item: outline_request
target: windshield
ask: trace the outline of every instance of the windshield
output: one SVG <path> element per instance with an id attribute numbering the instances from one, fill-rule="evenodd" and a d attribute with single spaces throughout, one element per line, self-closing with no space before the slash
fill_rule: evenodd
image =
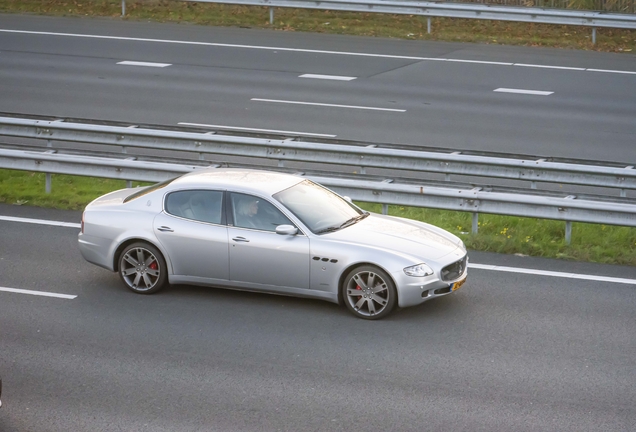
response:
<path id="1" fill-rule="evenodd" d="M 284 205 L 314 233 L 333 231 L 347 226 L 366 214 L 360 209 L 329 190 L 308 180 L 306 180 L 274 195 L 274 198 Z"/>

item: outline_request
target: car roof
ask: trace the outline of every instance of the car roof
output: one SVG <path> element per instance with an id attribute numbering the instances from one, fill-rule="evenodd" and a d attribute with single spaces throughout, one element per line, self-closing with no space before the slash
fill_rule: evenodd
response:
<path id="1" fill-rule="evenodd" d="M 294 175 L 270 171 L 249 169 L 231 168 L 208 168 L 197 170 L 182 176 L 171 182 L 171 186 L 179 189 L 183 187 L 194 188 L 209 188 L 232 189 L 237 191 L 257 193 L 272 195 L 280 191 L 288 188 L 305 180 L 304 178 Z"/>

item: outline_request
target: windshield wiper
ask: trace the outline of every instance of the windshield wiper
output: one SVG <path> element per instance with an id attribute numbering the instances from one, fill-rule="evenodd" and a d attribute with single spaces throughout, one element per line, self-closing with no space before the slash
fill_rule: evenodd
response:
<path id="1" fill-rule="evenodd" d="M 336 231 L 347 227 L 356 223 L 361 220 L 365 218 L 371 213 L 367 212 L 366 212 L 360 215 L 349 219 L 338 226 L 331 226 L 315 232 L 315 234 L 319 234 L 323 233 Z"/>

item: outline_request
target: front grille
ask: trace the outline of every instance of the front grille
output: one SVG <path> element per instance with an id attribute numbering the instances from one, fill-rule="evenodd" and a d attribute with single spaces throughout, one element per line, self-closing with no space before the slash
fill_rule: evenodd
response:
<path id="1" fill-rule="evenodd" d="M 460 277 L 463 273 L 466 268 L 467 262 L 467 254 L 462 259 L 451 264 L 443 268 L 441 272 L 441 277 L 443 281 L 449 281 L 454 280 Z"/>

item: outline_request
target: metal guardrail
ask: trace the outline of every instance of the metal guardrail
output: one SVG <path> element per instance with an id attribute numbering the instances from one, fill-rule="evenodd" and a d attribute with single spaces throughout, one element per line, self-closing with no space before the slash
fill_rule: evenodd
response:
<path id="1" fill-rule="evenodd" d="M 636 13 L 636 2 L 633 0 L 444 0 L 445 2 L 460 3 L 470 3 L 494 5 L 507 6 L 531 7 L 550 8 L 576 10 L 588 10 L 621 13 Z"/>
<path id="2" fill-rule="evenodd" d="M 584 10 L 572 10 L 532 7 L 505 6 L 482 4 L 386 0 L 183 0 L 183 1 L 269 7 L 271 25 L 274 20 L 274 7 L 287 8 L 313 9 L 368 13 L 402 14 L 424 16 L 428 17 L 427 32 L 431 33 L 431 17 L 439 17 L 512 21 L 562 25 L 572 25 L 592 27 L 592 42 L 596 44 L 596 27 L 602 27 L 632 29 L 636 29 L 636 16 L 629 14 L 610 13 Z M 122 16 L 125 16 L 126 2 L 122 0 Z"/>
<path id="3" fill-rule="evenodd" d="M 473 213 L 473 232 L 477 231 L 478 213 L 488 213 L 561 220 L 566 221 L 566 241 L 570 242 L 572 221 L 628 226 L 636 227 L 636 200 L 629 198 L 612 198 L 605 196 L 587 197 L 529 189 L 521 190 L 495 190 L 489 187 L 447 186 L 415 179 L 401 180 L 405 169 L 417 172 L 420 167 L 427 171 L 427 157 L 435 158 L 432 167 L 446 166 L 444 160 L 452 160 L 457 168 L 463 164 L 474 167 L 482 177 L 488 169 L 495 173 L 501 166 L 506 174 L 526 169 L 522 160 L 367 147 L 336 144 L 310 143 L 237 136 L 218 136 L 211 134 L 141 128 L 9 118 L 0 116 L 0 135 L 28 138 L 69 141 L 120 146 L 128 148 L 157 148 L 190 152 L 246 156 L 258 161 L 262 159 L 309 161 L 327 166 L 373 161 L 392 174 L 394 178 L 377 179 L 365 174 L 347 175 L 330 170 L 330 175 L 307 173 L 302 174 L 356 200 L 383 204 L 384 212 L 389 204 L 438 208 Z M 190 164 L 161 163 L 128 158 L 125 153 L 118 159 L 111 157 L 104 158 L 73 154 L 59 154 L 53 149 L 37 152 L 20 150 L 0 149 L 0 168 L 146 181 L 160 181 L 207 165 L 205 160 Z M 630 189 L 636 187 L 636 170 L 601 167 L 558 164 L 551 170 L 554 176 L 562 175 L 580 182 L 586 172 L 601 179 L 611 180 L 617 172 L 630 174 L 619 181 L 622 187 L 629 178 Z M 278 170 L 285 170 L 284 163 L 279 163 Z M 592 180 L 584 184 L 594 184 Z"/>
<path id="4" fill-rule="evenodd" d="M 576 199 L 572 196 L 556 196 L 487 191 L 480 188 L 467 188 L 461 189 L 431 185 L 426 182 L 419 184 L 396 184 L 390 182 L 334 175 L 327 176 L 300 172 L 295 172 L 320 183 L 356 200 L 386 205 L 393 204 L 470 212 L 474 214 L 486 213 L 559 220 L 570 222 L 587 222 L 636 227 L 636 202 L 627 199 L 623 202 Z M 0 149 L 0 167 L 9 169 L 132 180 L 156 182 L 164 180 L 202 168 L 217 167 L 222 165 L 189 165 L 151 162 L 132 159 L 121 159 L 61 154 L 50 151 L 40 152 Z"/>
<path id="5" fill-rule="evenodd" d="M 317 163 L 358 168 L 361 175 L 371 168 L 395 170 L 395 175 L 405 172 L 471 176 L 528 181 L 533 188 L 540 182 L 614 188 L 619 189 L 621 197 L 626 197 L 626 190 L 636 190 L 636 170 L 632 164 L 620 167 L 590 162 L 586 164 L 548 161 L 544 158 L 503 157 L 468 155 L 457 152 L 447 153 L 331 143 L 327 142 L 298 142 L 293 139 L 271 139 L 213 134 L 215 132 L 187 132 L 128 126 L 117 126 L 68 122 L 57 120 L 51 121 L 0 116 L 0 136 L 27 138 L 108 145 L 129 148 L 177 151 L 199 154 L 211 154 L 276 160 L 281 167 L 287 162 Z"/>
<path id="6" fill-rule="evenodd" d="M 183 0 L 205 3 L 213 3 L 256 6 L 330 10 L 369 13 L 401 14 L 439 17 L 498 20 L 551 24 L 636 29 L 636 17 L 628 14 L 610 14 L 602 12 L 579 10 L 568 10 L 528 7 L 482 5 L 478 4 L 411 1 L 381 0 Z"/>

